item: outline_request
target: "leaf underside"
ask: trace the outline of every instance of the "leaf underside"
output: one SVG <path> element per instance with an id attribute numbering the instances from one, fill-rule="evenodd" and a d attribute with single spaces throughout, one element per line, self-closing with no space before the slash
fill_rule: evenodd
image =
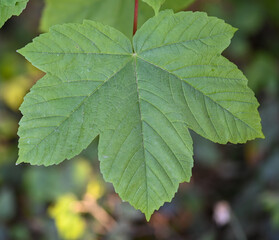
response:
<path id="1" fill-rule="evenodd" d="M 26 7 L 27 3 L 30 0 L 0 0 L 0 28 L 3 26 L 6 21 L 14 15 L 18 16 Z"/>
<path id="2" fill-rule="evenodd" d="M 127 36 L 132 37 L 133 21 L 127 21 L 127 19 L 133 19 L 134 9 L 134 0 L 58 0 L 46 0 L 46 5 L 44 9 L 42 19 L 40 25 L 40 29 L 45 32 L 53 25 L 71 22 L 81 23 L 84 19 L 97 21 L 115 27 Z M 172 9 L 175 11 L 183 10 L 191 4 L 195 0 L 166 0 L 161 9 Z M 144 2 L 140 0 L 139 3 L 138 21 L 139 27 L 148 19 L 154 15 L 154 11 Z"/>
<path id="3" fill-rule="evenodd" d="M 229 45 L 235 29 L 223 21 L 200 12 L 183 12 L 175 14 L 171 11 L 164 11 L 146 22 L 134 37 L 132 42 L 117 30 L 93 21 L 86 21 L 82 24 L 65 24 L 52 27 L 49 33 L 43 34 L 19 51 L 35 66 L 47 73 L 31 90 L 20 109 L 23 115 L 18 133 L 20 137 L 18 163 L 25 162 L 38 165 L 52 165 L 74 157 L 89 145 L 100 134 L 98 152 L 101 169 L 105 180 L 112 183 L 120 197 L 145 213 L 147 219 L 165 202 L 172 199 L 180 183 L 190 180 L 193 163 L 193 149 L 189 128 L 211 141 L 222 143 L 242 143 L 258 137 L 262 138 L 260 119 L 257 109 L 259 105 L 253 93 L 247 86 L 247 79 L 237 67 L 220 54 Z"/>

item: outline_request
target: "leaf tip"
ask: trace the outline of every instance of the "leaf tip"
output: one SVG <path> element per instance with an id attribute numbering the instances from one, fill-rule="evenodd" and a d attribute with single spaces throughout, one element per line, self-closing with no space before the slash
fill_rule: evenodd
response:
<path id="1" fill-rule="evenodd" d="M 22 48 L 18 49 L 15 51 L 20 54 L 21 54 L 21 52 Z"/>
<path id="2" fill-rule="evenodd" d="M 151 218 L 155 211 L 156 210 L 147 209 L 147 211 L 142 211 L 144 214 L 146 221 L 149 222 Z M 159 209 L 158 207 L 157 211 Z"/>
<path id="3" fill-rule="evenodd" d="M 232 29 L 233 33 L 236 33 L 239 29 L 235 27 L 232 26 Z"/>
<path id="4" fill-rule="evenodd" d="M 146 221 L 149 222 L 151 218 L 152 214 L 145 214 Z"/>
<path id="5" fill-rule="evenodd" d="M 20 158 L 16 161 L 15 165 L 17 166 L 21 164 L 22 163 L 24 162 L 20 160 Z"/>
<path id="6" fill-rule="evenodd" d="M 18 53 L 23 56 L 24 56 L 25 51 L 25 47 L 21 48 L 15 51 Z"/>
<path id="7" fill-rule="evenodd" d="M 262 139 L 266 139 L 266 138 L 263 132 L 261 131 L 260 130 L 260 134 L 258 138 Z"/>

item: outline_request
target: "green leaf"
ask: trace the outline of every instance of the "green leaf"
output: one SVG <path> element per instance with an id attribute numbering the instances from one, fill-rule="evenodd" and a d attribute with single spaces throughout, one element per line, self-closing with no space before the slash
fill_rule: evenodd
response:
<path id="1" fill-rule="evenodd" d="M 30 0 L 0 0 L 0 28 L 3 26 L 6 21 L 14 15 L 18 16 L 26 7 L 27 3 Z"/>
<path id="2" fill-rule="evenodd" d="M 184 10 L 196 0 L 166 0 L 164 4 L 163 4 L 161 9 L 163 10 L 167 9 L 171 9 L 175 11 L 176 12 L 181 11 L 179 10 Z"/>
<path id="3" fill-rule="evenodd" d="M 81 23 L 85 19 L 99 21 L 105 24 L 115 27 L 126 35 L 132 37 L 134 7 L 134 0 L 58 0 L 46 0 L 46 6 L 44 9 L 42 19 L 40 25 L 40 29 L 47 32 L 52 25 L 71 22 Z M 175 11 L 183 10 L 191 4 L 195 0 L 166 0 L 161 9 L 169 8 Z M 154 15 L 154 11 L 145 3 L 143 1 L 139 1 L 139 27 L 148 19 Z"/>
<path id="4" fill-rule="evenodd" d="M 159 14 L 158 13 L 162 5 L 165 1 L 166 0 L 142 0 L 148 4 L 154 9 L 155 13 L 155 14 Z"/>
<path id="5" fill-rule="evenodd" d="M 20 138 L 18 163 L 25 162 L 40 165 L 57 164 L 78 154 L 90 144 L 94 138 L 100 135 L 98 151 L 102 172 L 106 181 L 111 182 L 122 199 L 144 212 L 147 218 L 166 201 L 171 201 L 180 183 L 190 180 L 193 163 L 192 139 L 189 133 L 189 128 L 214 142 L 225 143 L 242 143 L 257 137 L 262 137 L 260 119 L 257 109 L 259 105 L 253 93 L 247 86 L 247 79 L 237 67 L 220 54 L 229 44 L 235 29 L 223 21 L 200 12 L 183 12 L 175 14 L 171 11 L 163 11 L 145 23 L 134 37 L 133 43 L 116 29 L 91 21 L 86 21 L 82 24 L 67 24 L 54 26 L 49 33 L 43 34 L 19 51 L 35 66 L 47 73 L 31 90 L 20 109 L 23 115 L 18 132 Z"/>

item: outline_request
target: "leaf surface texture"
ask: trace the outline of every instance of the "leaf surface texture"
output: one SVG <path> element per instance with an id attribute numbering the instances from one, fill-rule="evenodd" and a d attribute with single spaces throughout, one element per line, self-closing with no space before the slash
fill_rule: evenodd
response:
<path id="1" fill-rule="evenodd" d="M 175 14 L 171 11 L 164 11 L 146 22 L 134 37 L 133 42 L 117 30 L 92 21 L 86 21 L 82 24 L 65 24 L 52 27 L 49 33 L 43 34 L 19 51 L 35 66 L 47 73 L 31 90 L 20 109 L 23 114 L 19 130 L 19 158 L 18 163 L 23 162 L 40 165 L 48 165 L 57 164 L 78 154 L 100 134 L 98 152 L 102 172 L 106 181 L 111 182 L 122 199 L 144 212 L 147 218 L 165 202 L 172 199 L 180 183 L 190 180 L 193 163 L 193 152 L 192 141 L 189 128 L 206 138 L 219 143 L 241 143 L 262 136 L 260 118 L 257 109 L 259 105 L 253 93 L 247 86 L 247 79 L 235 65 L 221 55 L 222 51 L 229 45 L 235 29 L 223 21 L 200 12 L 184 12 Z"/>

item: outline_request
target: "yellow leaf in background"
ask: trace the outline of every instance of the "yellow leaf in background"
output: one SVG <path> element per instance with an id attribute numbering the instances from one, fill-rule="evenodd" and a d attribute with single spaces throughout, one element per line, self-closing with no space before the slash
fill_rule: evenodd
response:
<path id="1" fill-rule="evenodd" d="M 103 181 L 102 183 L 100 179 L 92 179 L 89 183 L 87 187 L 87 194 L 88 194 L 95 198 L 95 199 L 99 199 L 100 198 L 104 195 L 105 191 L 105 187 Z"/>
<path id="2" fill-rule="evenodd" d="M 68 194 L 63 196 L 58 199 L 54 206 L 50 207 L 48 210 L 50 216 L 55 219 L 55 221 L 57 228 L 58 232 L 62 239 L 71 240 L 76 240 L 81 238 L 85 232 L 86 224 L 82 217 L 77 213 L 74 210 L 74 206 L 77 201 L 78 201 L 76 197 L 72 194 Z"/>
<path id="3" fill-rule="evenodd" d="M 1 88 L 0 95 L 2 99 L 12 110 L 17 111 L 19 107 L 23 101 L 23 98 L 30 87 L 32 83 L 31 82 L 27 77 L 18 77 L 8 82 L 4 83 L 2 87 Z"/>
<path id="4" fill-rule="evenodd" d="M 84 186 L 87 184 L 92 175 L 94 175 L 92 165 L 90 164 L 88 159 L 80 157 L 78 157 L 73 164 L 74 168 L 73 177 L 77 183 Z"/>

